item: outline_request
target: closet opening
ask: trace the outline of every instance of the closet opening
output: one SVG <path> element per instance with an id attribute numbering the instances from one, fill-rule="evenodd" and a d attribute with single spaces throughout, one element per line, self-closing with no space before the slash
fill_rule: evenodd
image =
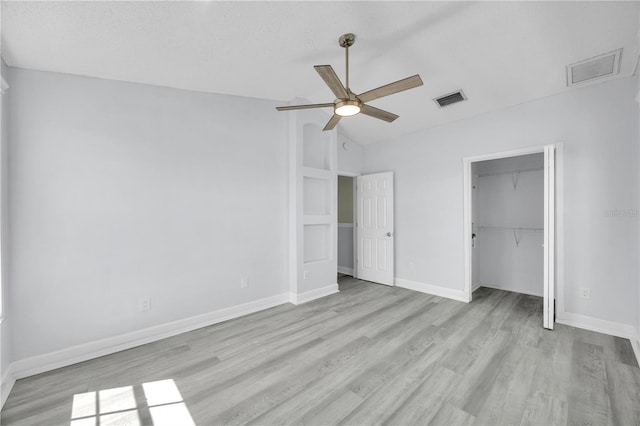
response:
<path id="1" fill-rule="evenodd" d="M 555 152 L 553 145 L 540 148 L 464 159 L 465 187 L 465 287 L 470 302 L 473 298 L 473 293 L 482 288 L 491 288 L 539 297 L 543 314 L 543 326 L 552 330 L 555 317 Z"/>
<path id="2" fill-rule="evenodd" d="M 544 155 L 540 153 L 475 162 L 472 166 L 472 252 L 472 293 L 482 286 L 540 297 L 544 296 L 543 278 L 544 184 Z"/>

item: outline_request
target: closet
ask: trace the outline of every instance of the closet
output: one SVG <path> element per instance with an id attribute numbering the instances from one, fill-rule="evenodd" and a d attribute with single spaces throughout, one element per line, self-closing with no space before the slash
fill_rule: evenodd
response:
<path id="1" fill-rule="evenodd" d="M 473 253 L 472 276 L 474 290 L 483 286 L 543 297 L 544 290 L 543 276 L 544 272 L 544 153 L 533 154 L 475 162 L 472 166 L 472 246 Z"/>

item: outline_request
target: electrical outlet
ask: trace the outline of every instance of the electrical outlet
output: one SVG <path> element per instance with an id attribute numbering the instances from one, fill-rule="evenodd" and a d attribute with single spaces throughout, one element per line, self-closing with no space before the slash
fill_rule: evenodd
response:
<path id="1" fill-rule="evenodd" d="M 248 287 L 248 279 L 246 277 L 242 277 L 240 281 L 240 288 L 244 289 Z"/>
<path id="2" fill-rule="evenodd" d="M 151 309 L 151 298 L 149 297 L 144 297 L 139 299 L 139 310 L 142 311 L 147 311 Z"/>
<path id="3" fill-rule="evenodd" d="M 310 272 L 307 270 L 306 269 L 303 273 L 303 278 L 304 280 L 308 280 L 310 276 Z"/>
<path id="4" fill-rule="evenodd" d="M 579 297 L 583 299 L 590 299 L 590 288 L 583 288 L 585 287 L 581 288 L 580 289 Z"/>

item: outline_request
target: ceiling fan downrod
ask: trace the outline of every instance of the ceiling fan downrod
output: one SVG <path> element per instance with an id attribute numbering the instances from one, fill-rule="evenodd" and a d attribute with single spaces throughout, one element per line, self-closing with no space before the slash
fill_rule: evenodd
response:
<path id="1" fill-rule="evenodd" d="M 349 82 L 349 47 L 355 43 L 355 35 L 351 33 L 341 35 L 339 39 L 339 43 L 341 47 L 345 48 L 345 61 L 346 65 L 345 82 L 345 87 L 348 93 L 351 93 Z"/>

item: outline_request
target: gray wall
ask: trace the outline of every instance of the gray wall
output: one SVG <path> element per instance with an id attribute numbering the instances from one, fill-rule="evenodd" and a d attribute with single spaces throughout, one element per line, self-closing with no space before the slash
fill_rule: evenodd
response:
<path id="1" fill-rule="evenodd" d="M 13 320 L 11 310 L 11 302 L 10 304 L 11 293 L 9 271 L 9 249 L 8 194 L 8 176 L 9 172 L 8 153 L 9 133 L 8 135 L 11 90 L 9 89 L 0 98 L 2 103 L 1 110 L 0 159 L 0 228 L 2 259 L 1 269 L 2 279 L 2 296 L 3 310 L 5 317 L 4 321 L 0 325 L 0 379 L 4 376 L 12 359 L 12 347 L 11 324 Z M 8 83 L 9 80 L 8 69 L 3 60 L 0 60 L 1 74 Z"/>
<path id="2" fill-rule="evenodd" d="M 200 93 L 51 73 L 11 69 L 10 188 L 10 213 L 12 221 L 12 324 L 15 340 L 15 360 L 287 292 L 287 162 L 286 115 L 274 110 L 275 103 L 253 99 Z M 139 298 L 151 296 L 152 310 L 139 312 Z M 248 288 L 240 289 L 240 277 L 248 277 Z"/>
<path id="3" fill-rule="evenodd" d="M 337 151 L 338 172 L 346 172 L 358 174 L 362 172 L 362 146 L 352 142 L 350 139 L 340 133 L 340 124 L 338 124 Z"/>
<path id="4" fill-rule="evenodd" d="M 636 67 L 635 76 L 636 109 L 635 132 L 635 139 L 637 142 L 638 149 L 640 152 L 640 107 L 637 106 L 640 104 L 640 70 Z M 636 309 L 637 317 L 638 347 L 640 347 L 640 275 L 637 282 L 637 298 L 636 296 L 637 304 Z M 640 154 L 636 162 L 636 168 L 640 170 Z M 640 228 L 639 226 L 638 242 L 640 246 Z M 640 264 L 640 256 L 638 259 L 638 264 Z M 640 181 L 638 185 L 640 192 Z M 640 198 L 640 193 L 638 195 Z"/>
<path id="5" fill-rule="evenodd" d="M 353 187 L 353 178 L 346 176 L 338 176 L 337 194 L 338 202 L 338 223 L 353 223 L 353 206 L 354 202 L 353 198 L 354 194 Z"/>
<path id="6" fill-rule="evenodd" d="M 363 152 L 363 168 L 365 172 L 394 171 L 396 179 L 396 276 L 402 278 L 458 290 L 464 289 L 462 157 L 560 142 L 564 142 L 565 258 L 565 300 L 567 312 L 633 325 L 637 324 L 638 258 L 638 217 L 607 215 L 607 211 L 638 209 L 639 190 L 637 125 L 638 105 L 634 101 L 637 92 L 635 79 L 627 78 L 580 89 L 409 135 L 392 141 L 366 146 Z M 579 287 L 591 287 L 591 300 L 578 299 Z M 412 273 L 409 268 L 410 261 L 416 266 Z"/>
<path id="7" fill-rule="evenodd" d="M 347 268 L 345 269 L 353 270 L 354 266 L 354 261 L 353 257 L 354 251 L 354 227 L 339 226 L 337 230 L 338 236 L 338 267 Z"/>

